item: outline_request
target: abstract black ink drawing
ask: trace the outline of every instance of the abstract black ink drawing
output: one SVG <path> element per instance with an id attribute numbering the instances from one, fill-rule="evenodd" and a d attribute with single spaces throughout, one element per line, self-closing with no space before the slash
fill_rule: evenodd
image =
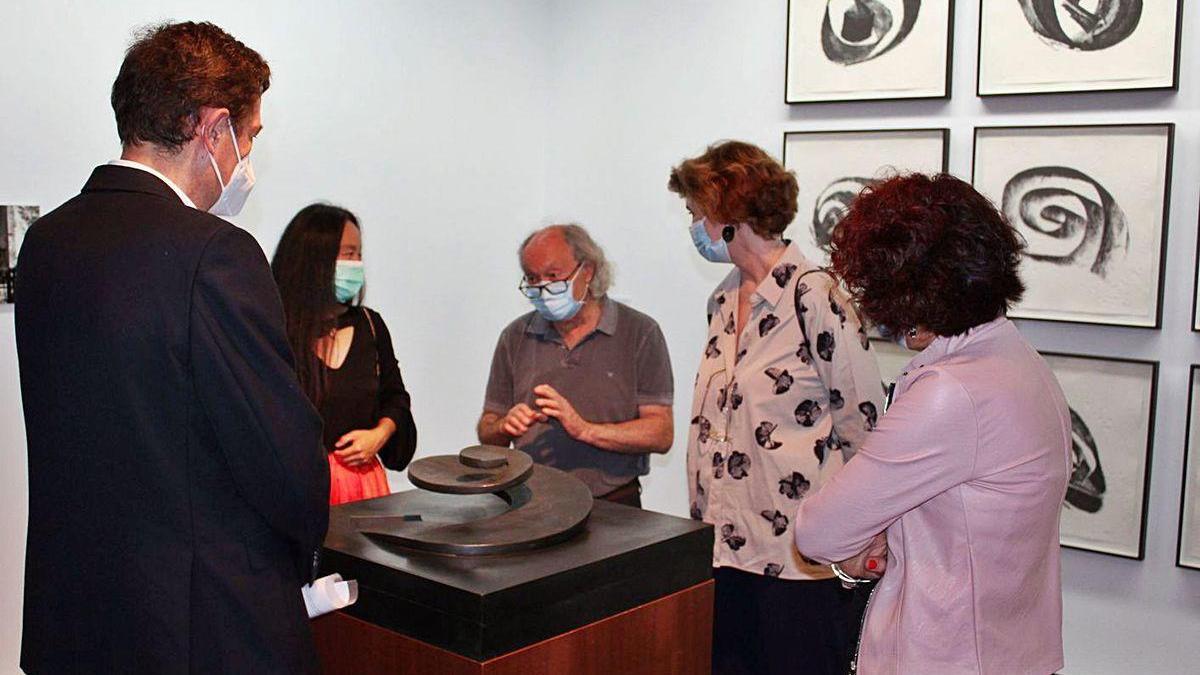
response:
<path id="1" fill-rule="evenodd" d="M 1009 221 L 1026 240 L 1027 247 L 1024 253 L 1029 258 L 1062 266 L 1086 266 L 1094 274 L 1105 277 L 1111 263 L 1125 254 L 1131 242 L 1125 215 L 1110 193 L 1094 179 L 1076 169 L 1060 166 L 1041 166 L 1020 171 L 1005 184 L 1001 200 L 1001 210 Z"/>
<path id="2" fill-rule="evenodd" d="M 1072 424 L 1072 468 L 1065 497 L 1065 501 L 1068 505 L 1088 513 L 1096 513 L 1102 508 L 1106 484 L 1099 457 L 1096 442 L 1087 425 L 1074 409 L 1070 409 Z"/>
<path id="3" fill-rule="evenodd" d="M 1143 0 L 1019 0 L 1024 16 L 1037 34 L 1055 45 L 1082 51 L 1098 51 L 1114 46 L 1129 37 L 1137 28 L 1142 16 Z"/>
<path id="4" fill-rule="evenodd" d="M 821 29 L 821 43 L 826 58 L 831 62 L 847 66 L 875 59 L 895 48 L 909 36 L 917 20 L 922 0 L 828 0 Z"/>
<path id="5" fill-rule="evenodd" d="M 863 190 L 873 182 L 872 179 L 859 177 L 843 177 L 835 180 L 823 189 L 816 199 L 813 210 L 812 223 L 813 240 L 816 246 L 826 252 L 830 252 L 833 231 L 847 213 L 852 202 Z"/>
<path id="6" fill-rule="evenodd" d="M 27 230 L 40 215 L 40 207 L 34 206 L 0 205 L 0 224 L 4 228 L 0 232 L 0 304 L 15 303 L 15 287 L 17 260 L 21 243 Z"/>

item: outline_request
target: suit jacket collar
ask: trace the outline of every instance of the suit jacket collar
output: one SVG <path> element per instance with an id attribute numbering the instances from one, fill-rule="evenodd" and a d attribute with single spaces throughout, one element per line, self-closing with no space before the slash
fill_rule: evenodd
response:
<path id="1" fill-rule="evenodd" d="M 182 205 L 182 201 L 172 188 L 160 179 L 148 172 L 133 168 L 113 165 L 102 165 L 95 168 L 82 190 L 83 193 L 94 192 L 133 192 L 147 194 L 166 198 Z"/>

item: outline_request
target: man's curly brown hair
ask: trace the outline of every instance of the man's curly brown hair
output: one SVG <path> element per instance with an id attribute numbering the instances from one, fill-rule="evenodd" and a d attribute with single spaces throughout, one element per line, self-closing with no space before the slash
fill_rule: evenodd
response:
<path id="1" fill-rule="evenodd" d="M 798 185 L 794 174 L 756 145 L 738 141 L 725 141 L 711 146 L 700 156 L 685 160 L 671 171 L 668 188 L 682 197 L 693 201 L 706 217 L 720 224 L 745 224 L 762 237 L 773 238 L 782 234 L 794 218 L 797 210 Z"/>
<path id="2" fill-rule="evenodd" d="M 996 318 L 1021 299 L 1025 288 L 1018 274 L 1023 242 L 991 202 L 964 181 L 946 174 L 933 175 L 911 174 L 892 178 L 865 189 L 833 232 L 831 261 L 834 271 L 846 284 L 866 317 L 895 331 L 922 327 L 940 336 L 956 335 Z"/>
<path id="3" fill-rule="evenodd" d="M 234 127 L 239 127 L 270 84 L 270 69 L 262 56 L 212 23 L 187 22 L 161 25 L 146 29 L 128 49 L 111 91 L 111 103 L 115 113 L 119 136 L 123 146 L 151 143 L 173 151 L 178 149 L 194 137 L 201 107 L 228 108 Z"/>

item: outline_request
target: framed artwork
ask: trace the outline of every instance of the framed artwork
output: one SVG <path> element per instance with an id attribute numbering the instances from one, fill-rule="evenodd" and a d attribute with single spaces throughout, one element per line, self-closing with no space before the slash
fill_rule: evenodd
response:
<path id="1" fill-rule="evenodd" d="M 1196 450 L 1200 441 L 1200 415 L 1197 407 L 1200 403 L 1200 366 L 1194 365 L 1190 368 L 1188 415 L 1188 429 L 1185 443 L 1184 474 L 1182 487 L 1177 556 L 1177 566 L 1200 570 L 1200 460 L 1197 456 L 1200 452 Z"/>
<path id="2" fill-rule="evenodd" d="M 1195 272 L 1194 287 L 1193 310 L 1193 331 L 1200 332 L 1200 238 L 1198 236 L 1196 258 L 1194 262 Z"/>
<path id="3" fill-rule="evenodd" d="M 40 208 L 36 206 L 2 205 L 0 209 L 3 222 L 3 231 L 0 235 L 0 304 L 10 304 L 14 302 L 15 272 L 19 250 L 25 233 L 29 227 L 40 215 Z"/>
<path id="4" fill-rule="evenodd" d="M 1147 89 L 1177 89 L 1178 81 L 1183 0 L 980 0 L 979 52 L 977 74 L 977 94 L 982 96 Z"/>
<path id="5" fill-rule="evenodd" d="M 796 175 L 799 186 L 797 217 L 788 233 L 810 260 L 819 265 L 828 265 L 832 232 L 862 189 L 876 180 L 901 173 L 913 172 L 934 173 L 947 171 L 949 129 L 897 129 L 889 130 L 790 132 L 784 134 L 783 164 Z"/>
<path id="6" fill-rule="evenodd" d="M 1174 128 L 1172 124 L 1021 127 L 980 127 L 975 130 L 972 181 L 975 187 L 994 202 L 1027 243 L 1020 272 L 1027 288 L 1023 300 L 1008 314 L 1015 318 L 1152 328 L 1160 328 Z"/>
<path id="7" fill-rule="evenodd" d="M 954 0 L 788 0 L 785 101 L 790 104 L 838 101 L 949 98 Z"/>
<path id="8" fill-rule="evenodd" d="M 1156 403 L 1158 362 L 1103 358 L 1044 352 L 1043 356 L 1053 371 L 1066 396 L 1072 420 L 1072 466 L 1060 521 L 1060 541 L 1063 546 L 1141 560 L 1144 556 L 1145 529 L 1149 490 L 1148 486 Z"/>

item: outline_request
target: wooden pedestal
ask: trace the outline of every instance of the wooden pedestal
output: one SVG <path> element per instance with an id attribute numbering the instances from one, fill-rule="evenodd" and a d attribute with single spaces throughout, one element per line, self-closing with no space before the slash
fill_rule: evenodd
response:
<path id="1" fill-rule="evenodd" d="M 322 671 L 327 675 L 707 675 L 711 669 L 713 584 L 710 580 L 557 636 L 485 661 L 476 661 L 338 612 L 312 621 Z"/>

